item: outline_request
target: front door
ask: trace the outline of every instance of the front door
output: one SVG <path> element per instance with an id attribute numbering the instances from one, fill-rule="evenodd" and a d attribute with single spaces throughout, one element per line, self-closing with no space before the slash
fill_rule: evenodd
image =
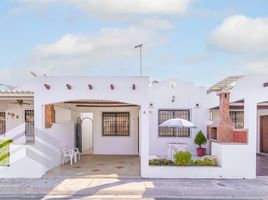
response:
<path id="1" fill-rule="evenodd" d="M 260 148 L 262 149 L 260 149 L 262 153 L 268 153 L 268 115 L 264 116 L 261 116 L 260 119 Z"/>

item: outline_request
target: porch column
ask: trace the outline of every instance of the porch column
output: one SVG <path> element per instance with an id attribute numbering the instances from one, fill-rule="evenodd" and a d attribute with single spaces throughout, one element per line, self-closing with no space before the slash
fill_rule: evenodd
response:
<path id="1" fill-rule="evenodd" d="M 141 159 L 141 176 L 144 177 L 146 173 L 146 171 L 149 165 L 148 163 L 149 161 L 149 111 L 147 107 L 148 106 L 141 106 L 140 111 L 139 109 L 140 123 L 140 143 L 141 149 L 140 147 L 141 153 L 140 151 Z"/>
<path id="2" fill-rule="evenodd" d="M 244 100 L 244 126 L 247 130 L 248 128 L 248 154 L 243 156 L 247 156 L 249 162 L 247 163 L 246 164 L 249 169 L 249 172 L 253 178 L 254 177 L 256 176 L 256 150 L 257 126 L 257 102 L 250 98 L 248 98 Z"/>

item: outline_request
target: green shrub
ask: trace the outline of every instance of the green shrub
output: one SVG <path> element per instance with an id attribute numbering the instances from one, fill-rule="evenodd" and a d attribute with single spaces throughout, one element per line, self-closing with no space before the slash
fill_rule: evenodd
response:
<path id="1" fill-rule="evenodd" d="M 173 165 L 172 161 L 165 159 L 152 159 L 154 160 L 149 160 L 149 165 L 154 166 L 172 166 Z"/>
<path id="2" fill-rule="evenodd" d="M 194 160 L 193 163 L 194 166 L 204 166 L 204 162 L 201 160 Z"/>
<path id="3" fill-rule="evenodd" d="M 185 152 L 181 151 L 179 152 L 177 152 L 174 157 L 175 157 L 175 163 L 169 160 L 165 159 L 157 159 L 149 160 L 149 165 L 152 166 L 217 166 L 217 160 L 215 156 L 205 156 L 200 160 L 192 160 L 192 156 L 190 152 L 186 151 Z"/>
<path id="4" fill-rule="evenodd" d="M 175 164 L 181 166 L 188 166 L 192 164 L 192 156 L 190 152 L 186 151 L 179 151 L 181 152 L 177 152 L 174 157 L 175 159 Z"/>
<path id="5" fill-rule="evenodd" d="M 206 166 L 217 166 L 217 161 L 216 157 L 212 156 L 205 156 L 201 159 L 203 162 L 205 167 Z"/>
<path id="6" fill-rule="evenodd" d="M 206 144 L 207 140 L 202 131 L 200 130 L 197 134 L 194 140 L 195 144 L 199 145 L 199 147 L 200 149 L 202 144 Z"/>

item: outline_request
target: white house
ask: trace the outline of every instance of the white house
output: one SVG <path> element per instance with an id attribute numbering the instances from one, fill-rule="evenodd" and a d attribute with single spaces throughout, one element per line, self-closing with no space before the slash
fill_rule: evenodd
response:
<path id="1" fill-rule="evenodd" d="M 149 82 L 149 77 L 54 77 L 47 76 L 37 78 L 13 90 L 2 90 L 0 94 L 0 140 L 12 139 L 10 146 L 10 166 L 0 166 L 0 177 L 40 177 L 49 170 L 61 164 L 61 152 L 60 147 L 66 146 L 79 148 L 82 153 L 96 155 L 136 155 L 140 157 L 141 177 L 164 178 L 256 178 L 256 153 L 267 153 L 267 142 L 262 136 L 265 122 L 268 111 L 268 93 L 267 89 L 268 75 L 250 75 L 226 81 L 212 87 L 207 95 L 207 88 L 194 86 L 190 83 L 175 79 Z M 219 97 L 215 94 L 223 90 L 230 90 L 230 109 L 233 121 L 236 126 L 232 133 L 237 138 L 240 134 L 239 130 L 243 129 L 246 140 L 241 142 L 237 139 L 223 142 L 212 138 L 207 147 L 218 160 L 219 167 L 207 167 L 149 166 L 149 156 L 167 157 L 169 143 L 185 143 L 187 150 L 194 154 L 196 146 L 193 141 L 196 133 L 200 130 L 207 134 L 207 126 L 218 118 L 219 108 Z M 182 129 L 178 130 L 159 128 L 159 124 L 165 120 L 175 117 L 186 118 L 194 123 L 197 129 Z"/>

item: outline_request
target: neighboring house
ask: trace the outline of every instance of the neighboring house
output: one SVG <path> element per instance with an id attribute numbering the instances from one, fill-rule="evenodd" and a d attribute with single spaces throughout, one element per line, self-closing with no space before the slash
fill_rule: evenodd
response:
<path id="1" fill-rule="evenodd" d="M 256 153 L 268 153 L 267 146 L 268 142 L 263 135 L 268 113 L 268 75 L 249 75 L 242 77 L 232 77 L 215 85 L 208 90 L 204 87 L 197 87 L 190 83 L 175 79 L 171 79 L 163 81 L 154 81 L 149 85 L 149 77 L 35 77 L 32 81 L 13 90 L 0 91 L 0 141 L 9 138 L 14 141 L 10 146 L 10 166 L 0 166 L 0 177 L 41 177 L 45 172 L 61 164 L 61 154 L 60 147 L 66 146 L 77 147 L 84 153 L 90 154 L 119 155 L 140 155 L 141 177 L 172 178 L 256 178 Z M 194 154 L 196 146 L 193 141 L 196 133 L 200 130 L 207 134 L 211 140 L 206 147 L 217 157 L 220 165 L 219 167 L 153 167 L 148 165 L 149 156 L 167 157 L 167 143 L 187 143 L 187 150 Z M 179 117 L 192 121 L 198 129 L 187 129 L 159 128 L 161 122 L 173 117 Z M 230 115 L 236 129 L 223 130 L 219 122 L 226 113 L 218 110 L 226 110 Z M 229 108 L 229 94 L 223 94 L 220 103 L 224 106 L 219 108 L 219 97 L 215 94 L 226 90 L 230 91 L 230 112 Z M 83 126 L 86 122 L 88 126 Z"/>

